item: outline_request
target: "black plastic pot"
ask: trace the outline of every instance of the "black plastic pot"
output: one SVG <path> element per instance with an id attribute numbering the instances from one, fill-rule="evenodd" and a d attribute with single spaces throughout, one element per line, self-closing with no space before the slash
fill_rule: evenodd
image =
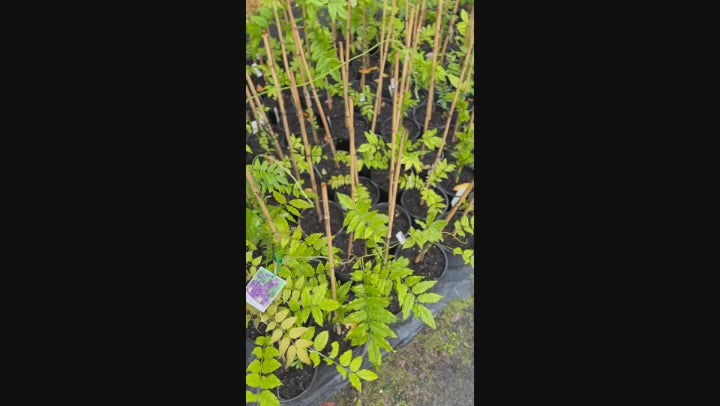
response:
<path id="1" fill-rule="evenodd" d="M 444 250 L 437 246 L 434 246 L 429 249 L 432 250 L 436 250 L 441 253 L 445 261 L 443 270 L 441 274 L 437 280 L 441 279 L 447 271 L 449 267 L 449 259 L 447 254 Z M 402 244 L 396 248 L 395 254 L 395 258 L 398 258 L 403 250 Z M 412 265 L 414 258 L 409 258 Z M 429 280 L 435 280 L 433 279 L 426 279 Z"/>
<path id="2" fill-rule="evenodd" d="M 448 260 L 448 267 L 452 268 L 457 267 L 461 267 L 465 264 L 462 256 L 454 254 L 452 249 L 443 244 L 438 245 L 445 253 Z M 455 212 L 457 213 L 452 218 L 451 223 L 446 226 L 446 231 L 450 231 L 454 230 L 454 226 L 452 225 L 456 220 L 460 220 L 462 213 Z M 438 218 L 443 220 L 448 217 L 449 211 L 438 216 Z"/>
<path id="3" fill-rule="evenodd" d="M 385 202 L 386 203 L 379 203 L 372 206 L 371 210 L 379 210 L 381 214 L 385 214 L 388 215 L 389 207 L 389 203 Z M 400 205 L 396 204 L 395 206 L 396 210 L 400 211 L 402 216 L 406 218 L 410 228 L 413 224 L 412 219 L 408 212 Z M 397 233 L 398 232 L 402 231 L 404 236 L 409 233 L 409 229 L 407 230 L 398 230 L 394 223 L 393 228 L 393 235 L 391 240 L 391 244 L 398 244 Z"/>
<path id="4" fill-rule="evenodd" d="M 398 195 L 400 195 L 400 203 L 408 212 L 412 218 L 423 221 L 427 219 L 423 217 L 418 217 L 412 213 L 407 209 L 408 205 L 406 203 L 407 197 L 410 192 L 415 189 L 412 189 L 404 191 Z M 445 203 L 446 207 L 443 213 L 447 211 L 450 203 L 446 194 L 435 187 L 435 192 L 439 195 L 445 199 Z M 419 193 L 416 189 L 415 191 Z"/>
<path id="5" fill-rule="evenodd" d="M 422 134 L 422 130 L 424 127 L 424 116 L 426 112 L 428 102 L 424 101 L 413 109 L 412 114 L 413 119 L 417 122 L 420 128 Z M 437 136 L 442 137 L 444 131 L 447 123 L 447 118 L 443 117 L 442 124 L 434 126 L 429 125 L 428 130 L 435 128 L 437 128 Z M 435 104 L 433 108 L 433 114 L 437 114 L 434 112 L 440 112 L 441 117 L 446 111 L 444 108 L 437 104 Z M 450 129 L 452 131 L 457 120 L 457 111 L 454 111 Z M 448 137 L 452 137 L 452 134 L 449 134 Z"/>
<path id="6" fill-rule="evenodd" d="M 448 198 L 450 202 L 454 196 L 455 198 L 456 192 L 451 189 L 448 190 L 445 186 L 442 185 L 442 181 L 437 183 L 437 188 L 445 194 L 447 198 Z M 469 173 L 474 175 L 474 170 L 468 166 L 465 166 L 462 171 L 466 173 L 466 174 Z M 455 176 L 455 172 L 449 174 L 450 178 Z"/>
<path id="7" fill-rule="evenodd" d="M 371 188 L 375 190 L 375 198 L 372 202 L 372 206 L 378 203 L 380 196 L 380 190 L 376 184 L 371 179 L 362 176 L 358 176 L 360 182 L 366 187 Z M 344 186 L 335 190 L 335 195 L 333 200 L 340 204 L 337 194 L 339 192 L 350 196 L 351 191 L 350 190 L 350 185 Z M 348 211 L 343 208 L 344 212 Z"/>
<path id="8" fill-rule="evenodd" d="M 313 368 L 313 377 L 307 389 L 296 396 L 290 399 L 284 399 L 280 396 L 279 391 L 280 386 L 275 388 L 275 393 L 276 397 L 280 400 L 280 404 L 282 405 L 295 402 L 305 397 L 306 395 L 311 389 L 313 385 L 317 378 L 318 372 L 318 368 Z M 304 367 L 310 367 L 309 365 Z"/>
<path id="9" fill-rule="evenodd" d="M 421 126 L 413 118 L 409 117 L 404 117 L 401 123 L 409 132 L 409 136 L 405 142 L 416 140 L 419 135 L 421 135 Z M 378 129 L 376 123 L 376 131 L 379 131 L 381 136 L 387 143 L 391 143 L 392 117 L 391 117 L 381 122 Z"/>
<path id="10" fill-rule="evenodd" d="M 329 200 L 328 203 L 329 206 L 333 206 L 337 208 L 341 214 L 341 218 L 340 223 L 344 222 L 344 213 L 341 206 L 337 203 L 335 201 Z M 315 207 L 301 211 L 301 215 L 306 216 L 306 212 L 307 213 L 311 212 L 316 215 Z M 306 237 L 314 233 L 310 233 L 307 231 L 307 227 L 302 227 L 303 233 Z M 323 218 L 322 225 L 322 229 L 321 233 L 325 234 L 325 224 Z M 343 228 L 341 226 L 336 232 L 331 235 L 334 236 L 341 232 Z M 298 222 L 299 224 L 303 222 L 303 219 L 299 219 Z"/>

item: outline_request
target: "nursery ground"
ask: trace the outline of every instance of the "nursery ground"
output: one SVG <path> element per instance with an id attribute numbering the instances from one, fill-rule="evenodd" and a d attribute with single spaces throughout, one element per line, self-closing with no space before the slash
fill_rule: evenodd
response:
<path id="1" fill-rule="evenodd" d="M 378 374 L 379 380 L 372 382 L 363 382 L 363 391 L 359 394 L 350 384 L 327 400 L 321 402 L 316 406 L 419 406 L 442 405 L 473 405 L 474 387 L 474 295 L 468 299 L 451 302 L 436 318 L 437 331 L 425 326 L 408 345 L 383 358 L 382 369 Z"/>

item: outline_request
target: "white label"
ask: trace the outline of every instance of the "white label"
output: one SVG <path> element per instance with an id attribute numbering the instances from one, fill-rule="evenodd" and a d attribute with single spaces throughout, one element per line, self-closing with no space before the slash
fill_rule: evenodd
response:
<path id="1" fill-rule="evenodd" d="M 429 52 L 426 56 L 427 59 L 429 59 L 433 58 L 434 55 L 433 52 Z"/>
<path id="2" fill-rule="evenodd" d="M 277 107 L 274 107 L 274 112 L 277 122 L 280 123 L 281 121 Z"/>
<path id="3" fill-rule="evenodd" d="M 286 281 L 262 267 L 261 267 L 251 281 L 246 287 L 246 302 L 261 312 L 265 312 L 272 303 L 279 295 L 282 291 L 286 283 Z"/>
<path id="4" fill-rule="evenodd" d="M 394 94 L 395 84 L 395 79 L 393 78 L 391 78 L 390 83 L 388 86 L 388 88 L 391 98 Z"/>
<path id="5" fill-rule="evenodd" d="M 460 199 L 461 197 L 464 193 L 466 189 L 464 188 L 462 188 L 456 192 L 456 194 L 451 203 L 451 207 L 454 207 Z"/>
<path id="6" fill-rule="evenodd" d="M 257 64 L 255 63 L 254 63 L 251 65 L 254 71 L 256 76 L 261 77 L 263 76 L 262 72 L 258 69 L 256 68 Z"/>
<path id="7" fill-rule="evenodd" d="M 365 96 L 363 92 L 360 96 L 360 102 L 365 102 Z"/>
<path id="8" fill-rule="evenodd" d="M 397 238 L 400 243 L 404 245 L 406 241 L 406 240 L 402 232 L 398 232 L 396 235 Z"/>
<path id="9" fill-rule="evenodd" d="M 252 121 L 251 124 L 252 129 L 253 133 L 254 134 L 258 132 L 258 125 L 256 121 Z"/>

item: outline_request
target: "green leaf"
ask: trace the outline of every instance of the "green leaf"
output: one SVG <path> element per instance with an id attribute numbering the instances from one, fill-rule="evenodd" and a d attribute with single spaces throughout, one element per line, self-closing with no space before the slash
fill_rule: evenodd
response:
<path id="1" fill-rule="evenodd" d="M 419 283 L 414 286 L 413 287 L 412 292 L 415 294 L 420 294 L 425 292 L 437 284 L 437 281 L 425 281 Z"/>
<path id="2" fill-rule="evenodd" d="M 409 287 L 411 287 L 413 286 L 424 278 L 423 276 L 410 276 L 412 277 L 408 277 L 406 281 L 406 285 Z"/>
<path id="3" fill-rule="evenodd" d="M 443 296 L 433 293 L 425 293 L 427 294 L 422 294 L 417 297 L 417 301 L 420 303 L 426 304 L 430 304 L 438 302 L 442 300 Z"/>
<path id="4" fill-rule="evenodd" d="M 369 370 L 364 370 L 357 371 L 357 375 L 362 379 L 368 381 L 374 381 L 378 379 L 378 375 L 373 372 Z"/>
<path id="5" fill-rule="evenodd" d="M 320 356 L 316 353 L 314 352 L 309 355 L 310 358 L 313 362 L 313 366 L 316 367 L 320 364 L 321 360 Z"/>
<path id="6" fill-rule="evenodd" d="M 290 338 L 295 339 L 299 337 L 309 329 L 306 327 L 297 327 L 290 329 L 289 332 L 288 331 Z"/>
<path id="7" fill-rule="evenodd" d="M 422 305 L 418 305 L 415 307 L 416 317 L 419 314 L 420 319 L 426 324 L 434 330 L 436 329 L 435 321 L 433 316 L 429 309 Z"/>
<path id="8" fill-rule="evenodd" d="M 280 406 L 280 402 L 278 398 L 271 392 L 268 390 L 263 390 L 260 395 L 259 398 L 259 405 L 262 406 Z"/>
<path id="9" fill-rule="evenodd" d="M 259 387 L 260 385 L 260 376 L 257 374 L 251 374 L 246 376 L 246 385 L 247 385 L 251 387 Z"/>
<path id="10" fill-rule="evenodd" d="M 339 343 L 335 341 L 331 343 L 331 352 L 329 355 L 330 358 L 336 358 L 339 352 Z"/>
<path id="11" fill-rule="evenodd" d="M 339 361 L 342 366 L 347 367 L 350 365 L 352 358 L 352 350 L 348 350 L 340 356 Z"/>
<path id="12" fill-rule="evenodd" d="M 279 323 L 281 323 L 287 316 L 289 312 L 289 309 L 284 309 L 275 314 L 275 321 Z"/>
<path id="13" fill-rule="evenodd" d="M 260 372 L 261 368 L 261 364 L 259 360 L 256 359 L 247 367 L 247 371 L 251 372 L 256 374 Z"/>
<path id="14" fill-rule="evenodd" d="M 313 207 L 313 205 L 303 200 L 297 199 L 295 199 L 290 201 L 290 205 L 302 210 L 305 209 L 309 209 Z"/>
<path id="15" fill-rule="evenodd" d="M 375 367 L 379 369 L 382 359 L 380 349 L 377 344 L 373 339 L 368 346 L 368 358 Z"/>
<path id="16" fill-rule="evenodd" d="M 320 351 L 321 351 L 326 347 L 329 336 L 329 332 L 327 331 L 323 331 L 316 336 L 314 340 L 314 346 L 315 350 Z"/>
<path id="17" fill-rule="evenodd" d="M 322 302 L 319 306 L 322 310 L 330 312 L 335 310 L 339 308 L 340 304 L 336 301 L 331 299 L 326 299 L 326 300 Z"/>
<path id="18" fill-rule="evenodd" d="M 355 208 L 355 206 L 352 201 L 352 199 L 348 196 L 344 194 L 340 193 L 336 193 L 336 195 L 341 204 L 346 210 L 350 210 Z"/>
<path id="19" fill-rule="evenodd" d="M 312 310 L 312 314 L 313 318 L 317 324 L 321 327 L 323 326 L 323 315 L 321 310 L 317 307 L 313 307 Z"/>
<path id="20" fill-rule="evenodd" d="M 362 390 L 362 385 L 361 381 L 357 376 L 357 375 L 351 373 L 350 376 L 350 381 L 353 386 L 359 391 L 361 392 Z"/>
<path id="21" fill-rule="evenodd" d="M 257 358 L 262 359 L 263 359 L 263 354 L 262 349 L 261 347 L 257 347 L 253 349 L 252 354 L 256 356 Z"/>
<path id="22" fill-rule="evenodd" d="M 281 323 L 281 327 L 286 330 L 287 330 L 294 325 L 297 319 L 297 317 L 291 317 L 286 319 Z"/>
<path id="23" fill-rule="evenodd" d="M 274 375 L 267 375 L 269 376 L 265 376 L 261 377 L 261 388 L 264 389 L 271 389 L 283 385 L 281 381 Z"/>
<path id="24" fill-rule="evenodd" d="M 287 202 L 284 196 L 281 194 L 275 191 L 273 191 L 273 195 L 276 201 L 279 203 L 284 205 L 288 203 Z"/>
<path id="25" fill-rule="evenodd" d="M 352 361 L 350 364 L 350 368 L 351 372 L 357 372 L 360 368 L 362 365 L 362 360 L 363 362 L 362 356 L 359 356 L 352 360 Z"/>
<path id="26" fill-rule="evenodd" d="M 281 341 L 279 347 L 279 353 L 280 355 L 284 355 L 288 348 L 290 344 L 290 338 L 288 337 L 284 337 Z"/>
<path id="27" fill-rule="evenodd" d="M 263 362 L 262 369 L 262 374 L 265 375 L 271 374 L 272 372 L 276 370 L 282 366 L 280 362 L 273 358 L 266 360 Z M 266 389 L 270 389 L 268 388 L 263 388 Z"/>
<path id="28" fill-rule="evenodd" d="M 275 357 L 279 355 L 279 352 L 277 348 L 270 346 L 272 347 L 265 347 L 264 352 L 263 359 L 267 360 L 268 359 Z"/>
<path id="29" fill-rule="evenodd" d="M 405 296 L 405 300 L 402 305 L 403 319 L 403 320 L 407 320 L 413 308 L 415 300 L 415 296 L 412 294 L 408 294 Z"/>
<path id="30" fill-rule="evenodd" d="M 257 395 L 254 394 L 248 390 L 246 390 L 246 404 L 257 402 L 258 398 Z"/>
<path id="31" fill-rule="evenodd" d="M 295 344 L 298 349 L 304 349 L 309 347 L 314 344 L 312 340 L 304 339 L 299 339 L 295 341 Z"/>
<path id="32" fill-rule="evenodd" d="M 345 369 L 338 365 L 339 366 L 336 366 L 337 371 L 343 376 L 343 380 L 347 378 L 347 371 Z"/>
<path id="33" fill-rule="evenodd" d="M 294 208 L 290 206 L 285 206 L 286 209 L 291 213 L 297 217 L 301 217 L 300 213 Z"/>

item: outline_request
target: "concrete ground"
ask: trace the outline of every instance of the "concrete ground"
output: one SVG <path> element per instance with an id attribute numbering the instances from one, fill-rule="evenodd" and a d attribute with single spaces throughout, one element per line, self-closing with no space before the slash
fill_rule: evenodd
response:
<path id="1" fill-rule="evenodd" d="M 474 399 L 474 295 L 468 299 L 451 302 L 436 318 L 437 330 L 432 330 L 426 325 L 408 345 L 383 358 L 382 369 L 378 372 L 379 380 L 372 382 L 363 382 L 363 390 L 360 394 L 350 384 L 330 398 L 320 403 L 316 406 L 437 406 L 473 405 Z"/>

